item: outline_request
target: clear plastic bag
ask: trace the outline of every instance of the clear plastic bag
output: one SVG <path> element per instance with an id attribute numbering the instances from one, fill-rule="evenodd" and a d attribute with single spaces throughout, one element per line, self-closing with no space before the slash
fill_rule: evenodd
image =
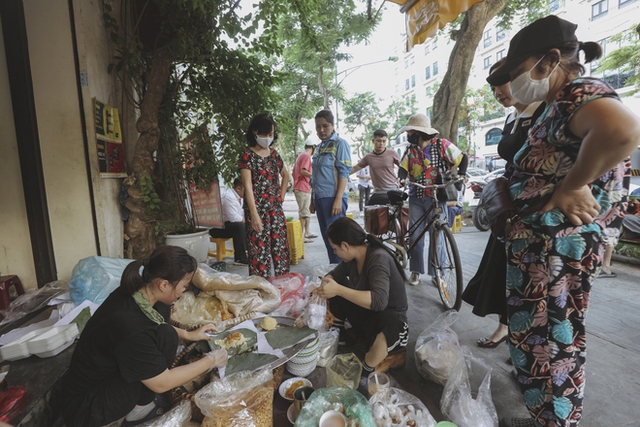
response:
<path id="1" fill-rule="evenodd" d="M 166 427 L 170 426 L 175 427 L 184 427 L 190 420 L 192 415 L 191 406 L 191 402 L 187 400 L 183 400 L 160 417 L 140 425 L 140 427 Z"/>
<path id="2" fill-rule="evenodd" d="M 195 403 L 206 417 L 203 423 L 203 427 L 241 427 L 272 425 L 273 379 L 272 369 L 267 368 L 254 372 L 245 371 L 233 375 L 227 376 L 223 379 L 217 379 L 206 385 L 194 396 Z"/>
<path id="3" fill-rule="evenodd" d="M 425 378 L 433 381 L 441 385 L 445 385 L 458 360 L 463 357 L 461 353 L 457 334 L 449 327 L 454 323 L 458 316 L 458 312 L 454 310 L 450 310 L 437 317 L 433 323 L 422 332 L 416 340 L 415 355 L 416 366 L 420 374 Z"/>
<path id="4" fill-rule="evenodd" d="M 334 387 L 339 386 L 351 388 L 355 390 L 358 386 L 362 372 L 362 363 L 355 354 L 351 353 L 339 354 L 333 357 L 326 366 L 326 383 L 327 387 Z"/>
<path id="5" fill-rule="evenodd" d="M 327 305 L 326 298 L 320 296 L 316 294 L 312 294 L 305 309 L 305 323 L 311 328 L 317 330 L 326 330 L 326 323 Z"/>
<path id="6" fill-rule="evenodd" d="M 305 281 L 302 275 L 295 273 L 290 273 L 282 276 L 274 277 L 268 280 L 279 290 L 281 297 L 281 302 L 278 308 L 270 314 L 274 316 L 285 316 L 295 318 L 299 317 L 305 308 L 309 295 L 309 290 L 310 281 L 308 277 Z"/>
<path id="7" fill-rule="evenodd" d="M 469 347 L 463 347 L 463 356 L 457 362 L 444 388 L 440 404 L 442 413 L 459 427 L 498 427 L 498 416 L 492 399 L 490 387 L 492 369 L 482 358 L 474 358 Z"/>
<path id="8" fill-rule="evenodd" d="M 120 284 L 121 276 L 126 266 L 134 260 L 115 258 L 92 256 L 78 261 L 72 272 L 72 277 L 69 282 L 70 294 L 72 300 L 77 306 L 85 300 L 89 300 L 100 305 Z"/>
<path id="9" fill-rule="evenodd" d="M 384 392 L 377 393 L 372 396 L 369 401 L 372 406 L 372 411 L 377 427 L 387 427 L 412 425 L 416 427 L 434 427 L 437 423 L 425 405 L 416 396 L 397 388 L 392 387 Z"/>
<path id="10" fill-rule="evenodd" d="M 46 306 L 51 299 L 59 295 L 69 292 L 69 287 L 66 282 L 60 281 L 55 281 L 47 284 L 41 288 L 31 291 L 27 291 L 11 302 L 9 308 L 0 311 L 3 317 L 0 325 L 8 324 L 25 316 Z"/>
<path id="11" fill-rule="evenodd" d="M 316 390 L 306 401 L 295 422 L 295 427 L 317 427 L 319 420 L 323 413 L 329 410 L 336 410 L 343 413 L 350 420 L 357 420 L 360 427 L 376 427 L 369 403 L 363 395 L 355 390 L 344 387 L 329 387 Z M 353 425 L 348 422 L 347 425 Z"/>
<path id="12" fill-rule="evenodd" d="M 325 367 L 329 362 L 337 353 L 339 341 L 339 329 L 334 327 L 333 327 L 326 331 L 320 332 L 319 337 L 318 359 L 317 364 L 318 366 Z"/>

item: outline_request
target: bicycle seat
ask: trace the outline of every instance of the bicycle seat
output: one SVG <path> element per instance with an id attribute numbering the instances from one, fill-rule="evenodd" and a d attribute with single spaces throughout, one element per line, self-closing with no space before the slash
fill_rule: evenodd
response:
<path id="1" fill-rule="evenodd" d="M 391 190 L 387 192 L 387 193 L 390 203 L 395 205 L 400 204 L 402 204 L 404 200 L 408 199 L 408 195 L 406 192 L 399 190 Z"/>

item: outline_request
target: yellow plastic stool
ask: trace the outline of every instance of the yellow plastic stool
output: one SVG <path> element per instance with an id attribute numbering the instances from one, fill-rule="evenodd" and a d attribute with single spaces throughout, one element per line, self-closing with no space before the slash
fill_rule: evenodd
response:
<path id="1" fill-rule="evenodd" d="M 210 242 L 216 244 L 216 251 L 209 251 L 208 256 L 216 258 L 218 262 L 222 261 L 226 257 L 234 255 L 234 249 L 226 247 L 226 242 L 230 240 L 233 244 L 233 238 L 216 238 L 210 237 Z"/>
<path id="2" fill-rule="evenodd" d="M 352 219 L 354 219 L 354 214 L 350 212 L 348 213 L 346 213 L 346 217 Z"/>
<path id="3" fill-rule="evenodd" d="M 462 231 L 462 219 L 461 215 L 456 215 L 454 219 L 453 228 L 452 226 L 452 231 L 454 234 L 458 231 Z"/>

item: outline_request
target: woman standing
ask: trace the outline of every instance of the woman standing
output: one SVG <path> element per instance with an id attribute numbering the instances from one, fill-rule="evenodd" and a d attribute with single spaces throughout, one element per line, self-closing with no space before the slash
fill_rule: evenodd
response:
<path id="1" fill-rule="evenodd" d="M 266 114 L 260 114 L 253 119 L 246 133 L 248 145 L 240 156 L 239 167 L 245 191 L 244 207 L 247 230 L 247 242 L 249 265 L 249 274 L 269 278 L 271 274 L 271 265 L 273 264 L 274 275 L 279 276 L 289 272 L 290 260 L 286 223 L 282 205 L 289 178 L 289 174 L 278 152 L 270 146 L 277 140 L 276 125 L 272 117 Z"/>
<path id="2" fill-rule="evenodd" d="M 69 369 L 61 380 L 62 412 L 67 427 L 101 427 L 126 416 L 123 426 L 134 426 L 161 415 L 162 411 L 154 403 L 155 394 L 165 392 L 181 385 L 218 366 L 226 365 L 227 357 L 226 351 L 214 351 L 197 361 L 184 366 L 169 369 L 175 357 L 179 339 L 190 341 L 207 340 L 206 331 L 215 331 L 214 325 L 206 325 L 190 332 L 167 324 L 171 304 L 178 299 L 190 282 L 198 263 L 185 249 L 171 246 L 164 246 L 155 250 L 150 258 L 131 262 L 124 271 L 120 285 L 101 305 L 88 322 L 76 346 Z"/>
<path id="3" fill-rule="evenodd" d="M 507 304 L 510 352 L 524 398 L 532 419 L 514 419 L 510 425 L 564 427 L 579 425 L 582 415 L 585 379 L 586 343 L 585 320 L 592 284 L 600 269 L 604 244 L 612 243 L 618 237 L 623 211 L 625 160 L 640 144 L 640 120 L 623 104 L 613 89 L 601 80 L 580 76 L 585 72 L 578 55 L 583 50 L 586 63 L 601 57 L 602 50 L 597 43 L 578 41 L 575 35 L 576 25 L 555 16 L 549 16 L 538 20 L 518 32 L 511 41 L 505 64 L 486 79 L 495 87 L 510 81 L 512 96 L 524 105 L 544 100 L 548 106 L 530 131 L 528 140 L 514 158 L 515 171 L 509 182 L 509 194 L 520 211 L 542 204 L 543 209 L 515 220 L 507 240 Z"/>
<path id="4" fill-rule="evenodd" d="M 506 310 L 506 261 L 505 244 L 490 234 L 484 254 L 477 272 L 467 285 L 461 299 L 472 305 L 474 314 L 483 317 L 489 314 L 499 314 L 499 323 L 497 329 L 490 335 L 475 341 L 478 346 L 484 348 L 494 348 L 507 339 L 508 332 Z M 529 129 L 541 114 L 545 107 L 544 102 L 535 102 L 527 106 L 514 100 L 509 89 L 509 82 L 499 86 L 491 86 L 492 93 L 499 103 L 505 108 L 514 107 L 515 111 L 508 115 L 502 133 L 502 137 L 497 148 L 498 154 L 507 161 L 505 177 L 509 177 L 512 172 L 513 159 L 526 140 Z M 489 74 L 500 68 L 507 59 L 503 58 L 492 66 Z"/>
<path id="5" fill-rule="evenodd" d="M 342 261 L 335 269 L 322 279 L 322 284 L 316 291 L 320 296 L 329 298 L 331 312 L 340 321 L 349 320 L 356 334 L 364 340 L 366 347 L 363 369 L 365 377 L 379 365 L 392 350 L 406 347 L 408 339 L 407 311 L 408 305 L 404 282 L 404 271 L 379 239 L 367 233 L 351 218 L 339 218 L 330 225 L 327 231 L 329 241 L 335 253 Z"/>
<path id="6" fill-rule="evenodd" d="M 348 142 L 337 135 L 334 130 L 334 118 L 332 112 L 328 110 L 322 110 L 315 115 L 316 132 L 321 141 L 313 155 L 312 204 L 315 210 L 321 232 L 331 264 L 337 263 L 341 260 L 333 251 L 327 237 L 327 227 L 337 219 L 346 216 L 347 202 L 346 185 L 351 168 L 351 161 L 350 148 Z"/>
<path id="7" fill-rule="evenodd" d="M 410 117 L 406 125 L 398 133 L 407 132 L 407 140 L 410 144 L 402 159 L 398 175 L 402 181 L 408 177 L 410 181 L 425 185 L 440 184 L 445 173 L 457 168 L 457 173 L 465 176 L 468 163 L 468 156 L 451 142 L 443 138 L 436 138 L 439 132 L 431 126 L 430 118 L 423 114 L 416 114 Z M 409 189 L 409 224 L 410 228 L 432 207 L 431 188 L 423 189 L 412 185 Z M 420 279 L 420 275 L 425 273 L 424 258 L 424 245 L 425 239 L 424 234 L 415 246 L 410 255 L 410 265 L 411 275 L 408 284 L 417 285 Z M 413 245 L 416 236 L 420 235 L 422 230 L 418 230 L 410 236 L 410 244 Z M 433 276 L 433 267 L 429 261 L 428 273 Z M 446 219 L 446 205 L 443 211 Z M 427 218 L 426 225 L 431 218 Z"/>

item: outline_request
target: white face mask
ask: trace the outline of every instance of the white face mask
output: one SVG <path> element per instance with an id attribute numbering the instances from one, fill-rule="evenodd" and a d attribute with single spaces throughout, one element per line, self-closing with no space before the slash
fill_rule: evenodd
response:
<path id="1" fill-rule="evenodd" d="M 267 138 L 260 137 L 257 135 L 255 136 L 257 144 L 263 148 L 268 148 L 272 142 L 273 141 L 273 137 L 265 137 Z"/>
<path id="2" fill-rule="evenodd" d="M 520 75 L 510 82 L 510 86 L 511 94 L 516 101 L 522 104 L 531 104 L 535 102 L 542 101 L 547 97 L 550 87 L 550 77 L 557 68 L 559 63 L 555 67 L 548 76 L 540 80 L 536 80 L 531 77 L 531 73 L 544 57 L 543 57 L 527 72 Z"/>

